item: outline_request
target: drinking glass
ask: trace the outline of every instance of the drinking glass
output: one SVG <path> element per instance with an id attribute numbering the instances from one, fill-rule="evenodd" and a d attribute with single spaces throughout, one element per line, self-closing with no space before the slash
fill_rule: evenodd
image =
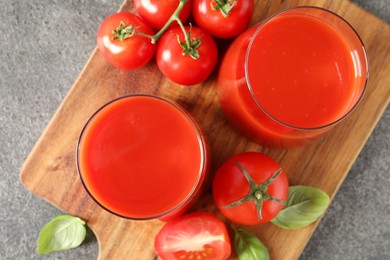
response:
<path id="1" fill-rule="evenodd" d="M 223 112 L 234 127 L 241 133 L 256 143 L 271 147 L 284 149 L 303 145 L 323 135 L 353 111 L 363 96 L 368 78 L 368 63 L 365 48 L 358 34 L 346 20 L 331 11 L 319 7 L 304 6 L 287 9 L 248 29 L 233 41 L 225 54 L 219 71 L 217 83 L 218 96 Z"/>
<path id="2" fill-rule="evenodd" d="M 108 103 L 96 111 L 86 123 L 80 135 L 77 148 L 77 169 L 83 185 L 89 194 L 101 207 L 114 214 L 128 219 L 143 220 L 153 219 L 168 220 L 181 214 L 191 205 L 198 195 L 207 172 L 208 166 L 208 150 L 205 137 L 196 121 L 184 108 L 165 99 L 150 95 L 132 95 L 116 99 Z"/>

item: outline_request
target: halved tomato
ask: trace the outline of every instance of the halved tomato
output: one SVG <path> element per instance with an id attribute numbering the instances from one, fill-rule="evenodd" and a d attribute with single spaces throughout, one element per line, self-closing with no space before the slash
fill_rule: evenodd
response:
<path id="1" fill-rule="evenodd" d="M 230 241 L 226 227 L 224 223 L 211 213 L 205 212 L 196 212 L 179 217 L 170 222 L 166 223 L 159 232 L 155 238 L 155 251 L 163 260 L 178 259 L 197 259 L 220 260 L 227 259 L 231 252 L 231 246 Z"/>

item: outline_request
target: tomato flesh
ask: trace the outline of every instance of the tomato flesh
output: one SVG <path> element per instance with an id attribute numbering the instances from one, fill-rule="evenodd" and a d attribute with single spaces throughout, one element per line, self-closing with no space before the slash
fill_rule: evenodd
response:
<path id="1" fill-rule="evenodd" d="M 216 256 L 215 251 L 213 247 L 207 244 L 205 245 L 203 245 L 203 249 L 202 250 L 194 251 L 186 251 L 184 250 L 173 253 L 176 258 L 177 259 L 206 259 L 215 258 Z"/>
<path id="2" fill-rule="evenodd" d="M 231 252 L 230 240 L 228 234 L 225 224 L 212 214 L 205 212 L 198 212 L 182 216 L 164 225 L 155 238 L 155 252 L 163 259 L 169 260 L 172 259 L 199 259 L 218 260 L 227 259 Z"/>

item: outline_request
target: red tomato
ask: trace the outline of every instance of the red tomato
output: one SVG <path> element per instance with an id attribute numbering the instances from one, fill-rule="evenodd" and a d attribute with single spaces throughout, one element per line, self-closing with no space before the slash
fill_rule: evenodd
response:
<path id="1" fill-rule="evenodd" d="M 186 85 L 193 85 L 201 83 L 208 78 L 216 65 L 218 57 L 218 50 L 213 38 L 210 35 L 199 28 L 192 26 L 190 37 L 192 42 L 196 42 L 199 38 L 201 44 L 196 48 L 199 54 L 199 58 L 195 59 L 188 54 L 183 55 L 183 47 L 178 42 L 178 37 L 183 44 L 185 36 L 180 27 L 176 27 L 165 32 L 157 44 L 156 57 L 157 64 L 161 72 L 168 78 L 177 84 Z M 189 26 L 185 26 L 186 31 L 189 32 L 190 28 Z"/>
<path id="2" fill-rule="evenodd" d="M 251 20 L 254 8 L 254 0 L 239 0 L 235 1 L 229 0 L 227 4 L 234 5 L 228 15 L 225 17 L 220 10 L 215 10 L 216 1 L 212 0 L 193 0 L 193 16 L 198 26 L 202 28 L 209 33 L 214 36 L 220 38 L 230 38 L 236 36 L 245 30 L 248 26 Z"/>
<path id="3" fill-rule="evenodd" d="M 134 5 L 138 14 L 152 27 L 155 29 L 160 30 L 165 24 L 167 22 L 178 6 L 180 1 L 178 0 L 134 0 Z M 183 22 L 187 20 L 191 12 L 192 0 L 189 0 L 181 11 L 179 15 L 179 19 Z M 176 25 L 176 22 L 172 23 Z"/>
<path id="4" fill-rule="evenodd" d="M 120 27 L 121 22 L 123 22 L 125 27 L 132 25 L 136 28 L 136 31 L 151 35 L 154 34 L 153 30 L 140 18 L 133 14 L 128 12 L 119 12 L 121 13 L 116 13 L 106 18 L 100 26 L 97 35 L 97 42 L 98 48 L 107 61 L 118 68 L 125 69 L 134 69 L 139 68 L 145 65 L 150 61 L 154 54 L 156 46 L 152 44 L 150 39 L 146 37 L 138 35 L 134 35 L 122 40 L 118 39 L 114 39 L 115 35 L 113 31 Z"/>
<path id="5" fill-rule="evenodd" d="M 220 260 L 227 259 L 231 252 L 230 240 L 228 234 L 225 224 L 212 214 L 205 212 L 198 212 L 182 216 L 164 225 L 155 238 L 155 251 L 163 260 L 178 259 L 209 259 Z"/>
<path id="6" fill-rule="evenodd" d="M 267 222 L 273 219 L 283 207 L 288 195 L 288 180 L 286 175 L 278 163 L 271 158 L 263 154 L 254 152 L 246 152 L 234 156 L 224 163 L 217 171 L 213 181 L 213 196 L 216 204 L 222 213 L 233 222 L 246 225 L 253 225 Z"/>

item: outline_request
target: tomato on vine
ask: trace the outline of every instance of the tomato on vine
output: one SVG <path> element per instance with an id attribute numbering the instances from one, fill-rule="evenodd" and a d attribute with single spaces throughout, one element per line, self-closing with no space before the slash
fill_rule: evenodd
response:
<path id="1" fill-rule="evenodd" d="M 180 18 L 181 13 L 186 13 L 186 8 L 189 8 L 191 0 L 180 0 L 176 1 L 160 1 L 158 5 L 161 10 L 155 10 L 160 14 L 154 16 L 160 20 L 164 19 L 159 15 L 163 15 L 166 6 L 170 5 L 168 20 L 164 20 L 164 26 L 154 35 L 151 28 L 140 18 L 131 13 L 123 12 L 115 14 L 107 18 L 100 26 L 97 39 L 99 49 L 103 55 L 110 63 L 119 68 L 126 69 L 134 69 L 144 66 L 152 57 L 156 47 L 157 49 L 156 58 L 158 67 L 163 74 L 174 82 L 183 85 L 193 85 L 201 83 L 208 78 L 216 65 L 218 57 L 218 50 L 213 38 L 208 33 L 197 27 L 188 26 L 184 26 Z M 136 6 L 141 6 L 141 2 L 135 1 Z M 178 26 L 171 28 L 172 23 L 176 23 Z M 142 5 L 147 3 L 147 1 L 142 1 Z"/>
<path id="2" fill-rule="evenodd" d="M 98 48 L 107 61 L 116 67 L 123 69 L 137 69 L 147 64 L 154 55 L 156 46 L 151 41 L 149 38 L 137 34 L 140 33 L 152 35 L 154 34 L 152 29 L 140 18 L 133 14 L 128 12 L 119 12 L 107 17 L 100 26 L 97 35 L 97 42 Z"/>
<path id="3" fill-rule="evenodd" d="M 207 79 L 210 75 L 217 63 L 218 57 L 218 50 L 213 38 L 208 33 L 197 27 L 193 26 L 179 26 L 165 32 L 159 40 L 156 51 L 156 58 L 157 64 L 160 70 L 164 75 L 175 83 L 188 86 L 198 84 Z M 185 29 L 186 33 L 183 32 Z"/>
<path id="4" fill-rule="evenodd" d="M 245 30 L 248 26 L 251 20 L 254 8 L 254 0 L 193 0 L 193 17 L 198 26 L 217 38 L 231 38 L 236 36 Z"/>
<path id="5" fill-rule="evenodd" d="M 254 152 L 245 152 L 234 156 L 225 162 L 218 170 L 215 175 L 213 182 L 213 194 L 214 200 L 218 208 L 227 218 L 236 223 L 247 225 L 253 225 L 267 222 L 275 218 L 282 209 L 288 196 L 288 180 L 286 175 L 278 163 L 271 158 L 263 154 Z"/>
<path id="6" fill-rule="evenodd" d="M 147 0 L 149 1 L 141 0 L 134 0 L 134 5 L 137 12 L 151 27 L 158 30 L 162 29 L 177 8 L 180 2 L 179 0 L 163 0 L 165 1 L 157 0 Z M 188 18 L 191 12 L 192 0 L 189 0 L 181 11 L 178 17 L 184 23 Z"/>

